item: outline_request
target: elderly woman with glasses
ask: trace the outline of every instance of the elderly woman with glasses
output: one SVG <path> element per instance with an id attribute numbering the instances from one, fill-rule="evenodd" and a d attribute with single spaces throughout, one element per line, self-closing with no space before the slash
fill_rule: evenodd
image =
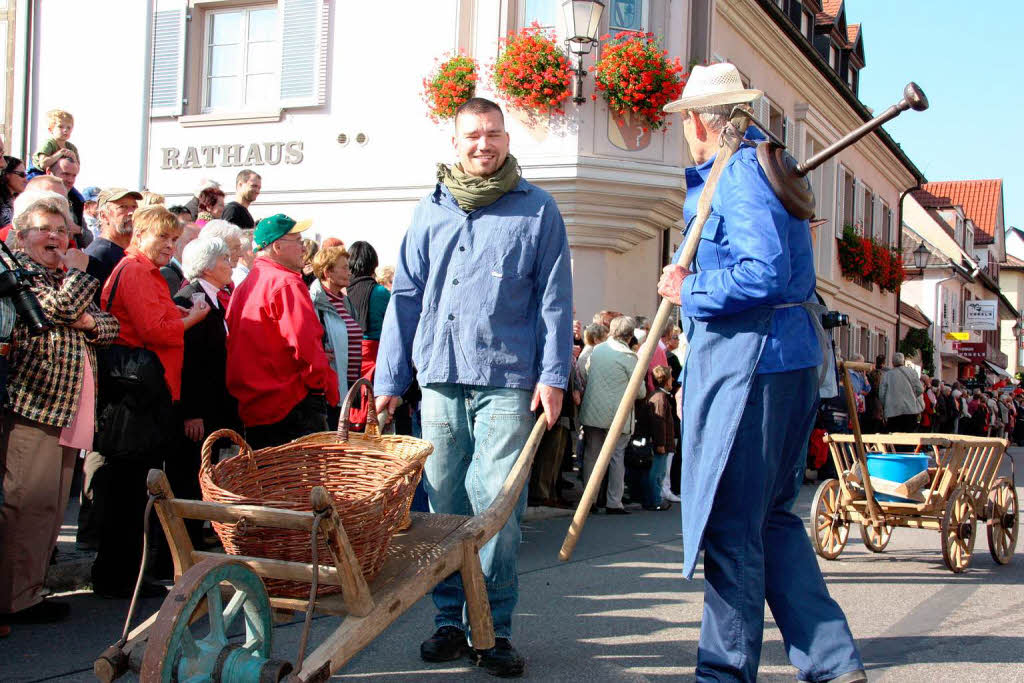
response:
<path id="1" fill-rule="evenodd" d="M 312 269 L 316 279 L 310 286 L 310 294 L 319 319 L 325 330 L 324 341 L 325 350 L 332 359 L 332 365 L 338 378 L 339 396 L 345 397 L 349 388 L 360 376 L 362 359 L 362 330 L 352 315 L 352 303 L 344 291 L 351 279 L 349 267 L 349 254 L 342 245 L 318 250 L 312 260 Z M 340 411 L 328 407 L 328 422 L 332 425 L 336 424 Z"/>
<path id="2" fill-rule="evenodd" d="M 116 445 L 123 452 L 103 454 L 112 458 L 110 491 L 117 492 L 108 503 L 108 510 L 100 536 L 99 550 L 92 570 L 93 590 L 104 597 L 129 597 L 134 587 L 142 552 L 142 518 L 147 498 L 145 485 L 148 469 L 180 456 L 174 446 L 180 442 L 173 420 L 171 403 L 180 400 L 185 339 L 185 333 L 209 315 L 210 307 L 202 300 L 185 310 L 175 305 L 159 269 L 169 262 L 182 229 L 177 217 L 161 204 L 137 209 L 133 215 L 134 228 L 130 245 L 104 286 L 100 304 L 119 320 L 121 327 L 116 343 L 127 351 L 142 350 L 149 353 L 135 353 L 138 358 L 146 357 L 145 369 L 163 378 L 146 384 L 145 393 L 127 397 L 125 403 L 133 429 Z M 160 586 L 144 584 L 143 595 L 158 595 L 165 592 Z M 107 407 L 105 395 L 100 405 Z"/>
<path id="3" fill-rule="evenodd" d="M 15 208 L 13 238 L 16 243 L 18 265 L 33 276 L 28 283 L 52 327 L 38 335 L 20 315 L 14 328 L 9 385 L 10 405 L 0 449 L 0 477 L 3 481 L 3 502 L 0 511 L 0 622 L 21 623 L 52 622 L 63 618 L 70 612 L 67 603 L 41 599 L 42 586 L 67 504 L 77 450 L 92 448 L 97 386 L 95 346 L 110 344 L 120 331 L 116 318 L 97 309 L 92 297 L 101 284 L 86 272 L 89 257 L 75 249 L 68 249 L 69 206 L 65 198 L 53 192 L 30 192 L 20 197 Z"/>

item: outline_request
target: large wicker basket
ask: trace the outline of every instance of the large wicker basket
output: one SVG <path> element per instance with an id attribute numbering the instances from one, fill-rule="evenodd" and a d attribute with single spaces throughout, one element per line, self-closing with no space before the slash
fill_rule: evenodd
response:
<path id="1" fill-rule="evenodd" d="M 366 580 L 371 582 L 383 565 L 391 538 L 407 519 L 409 505 L 422 472 L 423 462 L 434 448 L 427 442 L 409 437 L 379 436 L 372 407 L 367 421 L 369 434 L 349 434 L 347 417 L 353 394 L 367 381 L 361 380 L 352 387 L 342 409 L 342 423 L 337 433 L 314 434 L 279 446 L 252 451 L 242 437 L 229 429 L 212 433 L 204 443 L 199 478 L 204 500 L 222 503 L 255 505 L 308 512 L 310 490 L 320 484 L 330 493 Z M 308 563 L 312 562 L 309 533 L 214 522 L 213 526 L 227 553 Z M 265 581 L 270 594 L 291 597 L 308 597 L 309 585 L 298 582 L 269 579 Z M 227 436 L 241 447 L 238 455 L 212 465 L 211 453 L 214 442 Z M 321 538 L 318 551 L 321 562 L 332 556 Z M 320 594 L 340 593 L 340 586 L 320 586 Z M 374 405 L 371 390 L 368 404 Z"/>

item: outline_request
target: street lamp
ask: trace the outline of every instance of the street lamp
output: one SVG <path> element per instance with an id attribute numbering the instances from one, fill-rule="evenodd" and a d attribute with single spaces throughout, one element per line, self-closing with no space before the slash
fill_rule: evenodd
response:
<path id="1" fill-rule="evenodd" d="M 1015 339 L 1019 340 L 1023 329 L 1021 324 L 1021 320 L 1019 318 L 1012 327 L 1011 330 L 1013 335 Z"/>
<path id="2" fill-rule="evenodd" d="M 576 57 L 576 66 L 570 70 L 574 73 L 573 90 L 573 101 L 578 104 L 585 103 L 585 98 L 582 93 L 583 87 L 583 78 L 587 73 L 583 68 L 583 56 L 589 53 L 598 40 L 600 22 L 605 5 L 599 0 L 564 0 L 562 6 L 566 28 L 566 42 L 568 51 Z"/>
<path id="3" fill-rule="evenodd" d="M 926 246 L 922 242 L 917 249 L 914 250 L 913 255 L 916 268 L 922 271 L 928 261 L 930 253 Z"/>

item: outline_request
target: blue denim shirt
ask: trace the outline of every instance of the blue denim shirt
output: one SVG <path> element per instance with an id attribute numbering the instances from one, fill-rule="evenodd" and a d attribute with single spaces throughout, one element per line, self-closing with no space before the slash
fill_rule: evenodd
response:
<path id="1" fill-rule="evenodd" d="M 807 220 L 797 219 L 788 213 L 775 195 L 757 161 L 755 149 L 745 145 L 736 152 L 723 171 L 713 200 L 711 213 L 703 228 L 693 270 L 698 272 L 684 280 L 682 291 L 682 315 L 704 320 L 741 313 L 755 307 L 804 302 L 813 298 L 816 281 L 814 269 L 812 240 Z M 802 308 L 775 309 L 757 373 L 781 372 L 817 366 L 822 362 L 822 353 L 808 313 Z M 713 162 L 713 158 L 703 164 L 685 169 L 687 192 L 683 217 L 690 226 L 697 211 L 697 203 Z M 673 262 L 682 255 L 679 249 Z"/>
<path id="2" fill-rule="evenodd" d="M 569 377 L 572 340 L 572 289 L 569 245 L 564 223 L 553 197 L 522 179 L 516 188 L 489 205 L 466 214 L 443 184 L 419 202 L 401 247 L 377 358 L 375 388 L 376 395 L 402 395 L 411 382 L 414 366 L 419 384 L 448 383 L 532 390 L 538 382 L 564 389 Z"/>

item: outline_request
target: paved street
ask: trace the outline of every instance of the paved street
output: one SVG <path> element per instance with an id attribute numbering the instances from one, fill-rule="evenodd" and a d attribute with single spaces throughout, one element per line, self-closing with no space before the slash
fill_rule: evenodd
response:
<path id="1" fill-rule="evenodd" d="M 527 679 L 549 681 L 635 681 L 690 678 L 695 662 L 702 599 L 700 575 L 693 583 L 680 580 L 679 518 L 675 509 L 666 513 L 637 512 L 627 517 L 592 516 L 572 562 L 559 563 L 556 554 L 569 520 L 565 517 L 538 519 L 526 524 L 520 567 L 521 600 L 513 640 L 528 657 Z M 957 577 L 944 569 L 936 532 L 898 529 L 884 555 L 874 555 L 863 547 L 855 528 L 839 561 L 821 563 L 833 595 L 846 610 L 873 681 L 1024 681 L 1024 555 L 1003 568 L 990 558 L 981 526 L 971 570 Z M 72 594 L 73 618 L 58 627 L 21 627 L 0 643 L 0 681 L 90 681 L 93 657 L 118 637 L 126 603 L 103 601 L 85 592 Z M 418 642 L 431 631 L 431 603 L 423 599 L 338 675 L 339 680 L 394 681 L 491 680 L 486 674 L 466 666 L 425 666 L 418 658 Z M 778 632 L 770 618 L 766 624 L 761 681 L 794 680 Z M 293 659 L 301 629 L 300 621 L 276 627 L 274 649 L 282 658 Z M 315 643 L 327 636 L 337 620 L 317 617 L 311 639 Z M 807 484 L 801 494 L 800 509 L 805 518 L 815 488 Z M 155 609 L 159 601 L 148 601 L 143 611 Z"/>

